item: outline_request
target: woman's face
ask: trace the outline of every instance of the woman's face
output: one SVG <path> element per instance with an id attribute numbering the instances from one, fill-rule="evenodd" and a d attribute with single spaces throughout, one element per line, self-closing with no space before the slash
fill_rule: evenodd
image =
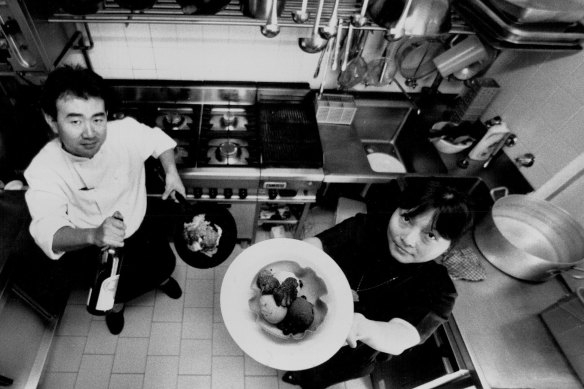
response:
<path id="1" fill-rule="evenodd" d="M 406 216 L 406 210 L 398 208 L 393 214 L 390 220 L 388 228 L 389 248 L 391 253 L 397 261 L 406 264 L 427 262 L 435 259 L 447 251 L 450 246 L 451 241 L 440 236 L 437 231 L 432 229 L 432 220 L 435 210 L 427 211 L 414 217 L 410 217 Z"/>

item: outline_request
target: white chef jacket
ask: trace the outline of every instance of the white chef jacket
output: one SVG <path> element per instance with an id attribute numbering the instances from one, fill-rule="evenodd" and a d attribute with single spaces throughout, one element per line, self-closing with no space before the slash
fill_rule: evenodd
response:
<path id="1" fill-rule="evenodd" d="M 115 211 L 121 211 L 126 225 L 126 238 L 132 235 L 142 223 L 146 210 L 145 160 L 152 156 L 156 158 L 163 152 L 176 146 L 176 142 L 159 129 L 150 127 L 128 117 L 121 120 L 108 122 L 106 141 L 92 159 L 75 156 L 64 150 L 58 137 L 47 143 L 34 158 L 24 173 L 29 188 L 25 196 L 32 219 L 30 230 L 32 237 L 50 259 L 59 259 L 65 252 L 53 252 L 52 248 L 54 235 L 60 228 L 67 226 L 78 228 L 94 228 L 102 224 L 106 217 L 113 215 Z"/>

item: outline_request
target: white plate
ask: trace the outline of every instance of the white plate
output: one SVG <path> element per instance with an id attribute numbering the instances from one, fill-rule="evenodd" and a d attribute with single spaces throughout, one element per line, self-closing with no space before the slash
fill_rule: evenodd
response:
<path id="1" fill-rule="evenodd" d="M 367 154 L 368 161 L 373 171 L 377 172 L 404 173 L 406 172 L 404 165 L 396 158 L 385 153 L 374 152 L 374 153 Z"/>
<path id="2" fill-rule="evenodd" d="M 316 366 L 328 360 L 343 346 L 352 324 L 353 316 L 353 304 L 351 290 L 345 275 L 336 263 L 323 251 L 305 242 L 292 239 L 280 238 L 267 240 L 253 245 L 238 255 L 226 271 L 221 288 L 220 303 L 223 319 L 227 329 L 234 340 L 243 351 L 261 364 L 280 370 L 302 370 Z M 328 311 L 322 323 L 314 333 L 310 333 L 300 340 L 277 338 L 263 331 L 256 322 L 256 315 L 249 309 L 249 301 L 254 292 L 250 286 L 254 278 L 262 268 L 277 261 L 293 261 L 304 267 L 309 267 L 324 280 L 328 293 L 321 299 L 327 303 Z"/>

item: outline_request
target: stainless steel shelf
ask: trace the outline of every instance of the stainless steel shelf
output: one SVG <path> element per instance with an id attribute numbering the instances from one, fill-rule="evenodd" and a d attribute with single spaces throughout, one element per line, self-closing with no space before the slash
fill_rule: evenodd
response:
<path id="1" fill-rule="evenodd" d="M 187 15 L 183 13 L 179 5 L 173 0 L 158 0 L 151 9 L 140 11 L 131 11 L 120 7 L 112 0 L 105 0 L 103 8 L 98 13 L 82 16 L 61 13 L 57 13 L 48 19 L 49 22 L 58 23 L 130 23 L 153 24 L 184 24 L 217 25 L 262 26 L 267 22 L 262 19 L 255 19 L 247 16 L 242 13 L 240 0 L 232 0 L 226 8 L 214 15 Z M 317 1 L 308 2 L 307 10 L 310 14 L 309 20 L 302 24 L 294 23 L 291 16 L 292 12 L 301 9 L 302 0 L 287 0 L 282 14 L 278 19 L 279 27 L 313 28 L 317 9 Z M 352 15 L 360 12 L 362 0 L 339 0 L 338 16 L 342 18 L 346 26 Z M 451 18 L 452 27 L 449 33 L 458 34 L 465 34 L 474 33 L 453 11 Z M 329 1 L 324 4 L 320 25 L 325 26 L 330 18 L 332 12 L 333 2 Z M 380 31 L 386 29 L 373 23 L 368 23 L 360 29 L 376 30 Z"/>

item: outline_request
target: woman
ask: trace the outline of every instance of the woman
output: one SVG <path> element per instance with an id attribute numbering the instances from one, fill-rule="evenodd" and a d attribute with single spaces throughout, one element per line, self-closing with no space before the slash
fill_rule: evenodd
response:
<path id="1" fill-rule="evenodd" d="M 403 191 L 391 213 L 385 214 L 357 215 L 306 241 L 322 249 L 337 262 L 346 275 L 353 292 L 355 313 L 352 327 L 347 338 L 347 344 L 328 361 L 312 369 L 284 374 L 283 380 L 306 389 L 326 388 L 336 383 L 370 374 L 373 370 L 377 359 L 400 354 L 407 349 L 425 341 L 450 316 L 457 293 L 446 268 L 434 261 L 448 251 L 472 225 L 472 215 L 466 196 L 452 188 L 431 181 L 424 184 L 411 184 Z"/>

